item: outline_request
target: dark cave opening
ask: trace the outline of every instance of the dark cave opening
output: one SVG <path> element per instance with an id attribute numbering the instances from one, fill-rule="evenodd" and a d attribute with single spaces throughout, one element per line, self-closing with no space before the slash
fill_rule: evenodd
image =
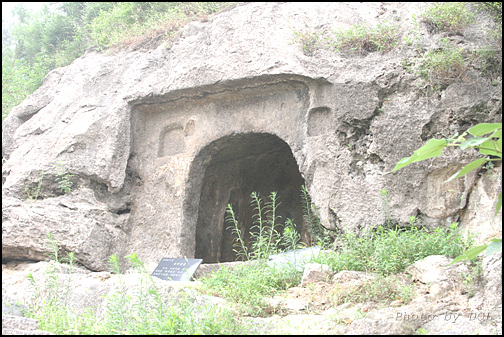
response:
<path id="1" fill-rule="evenodd" d="M 211 263 L 235 261 L 237 256 L 233 249 L 234 234 L 228 227 L 232 224 L 227 222 L 226 205 L 232 205 L 246 242 L 250 249 L 250 232 L 253 225 L 253 216 L 256 212 L 251 204 L 251 192 L 257 192 L 264 203 L 269 200 L 268 196 L 275 190 L 278 194 L 277 212 L 281 217 L 277 223 L 284 224 L 287 218 L 291 218 L 296 225 L 303 242 L 307 242 L 309 238 L 303 221 L 302 204 L 300 193 L 300 188 L 304 181 L 299 171 L 296 161 L 288 144 L 275 135 L 264 133 L 244 133 L 224 137 L 209 144 L 208 158 L 201 189 L 196 226 L 195 249 L 195 258 L 202 258 L 204 263 Z M 276 230 L 283 230 L 280 225 Z"/>

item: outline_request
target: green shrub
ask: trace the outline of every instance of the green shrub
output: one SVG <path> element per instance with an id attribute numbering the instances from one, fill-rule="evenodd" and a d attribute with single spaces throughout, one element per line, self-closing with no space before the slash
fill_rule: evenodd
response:
<path id="1" fill-rule="evenodd" d="M 410 229 L 385 229 L 380 225 L 376 231 L 370 231 L 360 236 L 353 233 L 348 233 L 341 236 L 335 241 L 338 251 L 319 255 L 314 261 L 329 265 L 334 272 L 345 270 L 367 271 L 379 273 L 383 275 L 394 274 L 404 271 L 409 265 L 430 255 L 442 255 L 455 256 L 459 255 L 472 244 L 472 238 L 465 239 L 457 233 L 457 224 L 454 223 L 448 227 L 431 231 L 414 227 Z"/>
<path id="2" fill-rule="evenodd" d="M 294 31 L 295 39 L 293 43 L 302 45 L 301 46 L 304 54 L 308 56 L 312 56 L 316 49 L 320 47 L 320 34 L 309 29 L 307 31 L 301 32 Z"/>
<path id="3" fill-rule="evenodd" d="M 203 283 L 202 288 L 204 292 L 211 295 L 218 296 L 236 303 L 240 312 L 254 316 L 265 316 L 271 309 L 265 298 L 271 297 L 280 291 L 300 283 L 301 279 L 301 272 L 297 272 L 292 266 L 286 265 L 283 267 L 269 267 L 265 261 L 256 261 L 253 263 L 246 263 L 237 266 L 232 269 L 223 267 L 211 275 L 200 279 Z"/>
<path id="4" fill-rule="evenodd" d="M 61 192 L 65 194 L 71 192 L 71 189 L 73 185 L 71 178 L 75 176 L 74 175 L 70 174 L 65 166 L 65 163 L 62 161 L 58 161 L 55 165 L 56 176 L 55 180 L 58 184 L 58 188 L 62 191 Z"/>
<path id="5" fill-rule="evenodd" d="M 293 265 L 287 264 L 280 267 L 269 267 L 267 261 L 270 255 L 286 250 L 293 250 L 300 247 L 300 235 L 291 219 L 286 219 L 284 226 L 278 223 L 279 217 L 277 213 L 278 201 L 276 192 L 271 192 L 264 204 L 258 193 L 251 192 L 251 206 L 255 209 L 250 235 L 250 247 L 246 246 L 243 235 L 231 205 L 227 206 L 226 211 L 228 215 L 226 220 L 232 224 L 228 227 L 235 236 L 234 247 L 238 259 L 247 260 L 254 260 L 231 269 L 223 267 L 216 272 L 209 276 L 202 278 L 204 292 L 227 299 L 236 303 L 240 311 L 253 316 L 265 316 L 271 309 L 265 298 L 272 296 L 280 290 L 286 289 L 292 285 L 300 282 L 301 273 L 296 270 L 295 260 Z"/>
<path id="6" fill-rule="evenodd" d="M 444 31 L 454 34 L 462 33 L 461 32 L 463 28 L 474 20 L 474 15 L 470 12 L 465 3 L 461 2 L 448 2 L 436 4 L 428 8 L 420 17 L 428 24 L 431 32 L 436 33 Z"/>
<path id="7" fill-rule="evenodd" d="M 447 38 L 440 40 L 441 49 L 433 50 L 428 52 L 422 56 L 408 60 L 403 60 L 403 66 L 409 71 L 423 79 L 431 89 L 437 91 L 456 81 L 460 81 L 467 68 L 472 55 L 464 56 L 462 49 L 451 44 Z"/>
<path id="8" fill-rule="evenodd" d="M 380 51 L 385 52 L 389 51 L 398 45 L 400 38 L 399 26 L 384 22 L 373 27 L 367 24 L 358 24 L 349 29 L 342 29 L 334 31 L 334 39 L 332 43 L 336 51 L 345 50 L 352 51 L 356 51 L 360 53 L 364 51 L 369 52 Z"/>
<path id="9" fill-rule="evenodd" d="M 446 85 L 458 80 L 460 78 L 467 68 L 466 62 L 465 62 L 460 49 L 452 47 L 445 47 L 440 51 L 432 51 L 426 54 L 421 61 L 420 70 L 420 74 L 431 83 L 435 85 Z"/>
<path id="10" fill-rule="evenodd" d="M 208 15 L 221 11 L 236 3 L 200 2 L 60 2 L 51 4 L 37 13 L 33 13 L 19 4 L 15 9 L 18 21 L 13 28 L 6 32 L 2 50 L 2 120 L 8 115 L 13 107 L 18 105 L 41 85 L 45 76 L 54 68 L 66 66 L 90 49 L 103 50 L 110 48 L 119 49 L 155 40 L 148 47 L 157 46 L 164 41 L 170 43 L 178 30 L 191 20 L 203 18 Z"/>
<path id="11" fill-rule="evenodd" d="M 108 297 L 107 309 L 103 323 L 100 327 L 96 327 L 97 332 L 103 334 L 228 334 L 241 332 L 241 328 L 237 324 L 231 311 L 225 308 L 218 308 L 214 305 L 196 306 L 194 297 L 183 293 L 179 294 L 181 298 L 172 302 L 168 302 L 160 296 L 159 291 L 153 279 L 135 253 L 125 256 L 141 276 L 140 285 L 133 296 L 126 295 L 123 283 L 121 279 L 120 270 L 117 258 L 113 255 L 110 260 L 111 267 L 118 277 L 118 287 L 116 292 Z"/>
<path id="12" fill-rule="evenodd" d="M 39 176 L 36 181 L 27 185 L 25 183 L 24 189 L 24 193 L 27 197 L 27 200 L 34 201 L 32 200 L 36 200 L 39 198 L 42 186 L 44 175 L 41 170 L 40 172 L 39 170 Z"/>
<path id="13" fill-rule="evenodd" d="M 223 10 L 234 3 L 222 3 L 210 2 L 204 3 L 196 2 L 174 3 L 150 3 L 128 2 L 115 3 L 112 7 L 105 11 L 101 11 L 94 17 L 89 25 L 90 35 L 94 44 L 100 49 L 105 49 L 111 47 L 121 47 L 137 42 L 146 38 L 162 35 L 164 39 L 168 38 L 183 25 L 200 16 L 208 15 Z"/>

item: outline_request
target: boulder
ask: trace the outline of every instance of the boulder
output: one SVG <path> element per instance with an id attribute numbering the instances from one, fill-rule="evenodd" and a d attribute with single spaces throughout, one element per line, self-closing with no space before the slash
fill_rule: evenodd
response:
<path id="1" fill-rule="evenodd" d="M 2 335 L 56 335 L 46 331 L 38 330 L 38 321 L 30 318 L 10 315 L 6 315 L 2 314 Z"/>
<path id="2" fill-rule="evenodd" d="M 309 284 L 319 281 L 328 282 L 333 274 L 332 271 L 328 265 L 324 265 L 317 263 L 309 263 L 305 265 L 305 266 L 300 286 L 305 288 Z"/>
<path id="3" fill-rule="evenodd" d="M 502 87 L 470 64 L 461 79 L 441 88 L 439 94 L 424 90 L 426 83 L 404 66 L 410 59 L 439 48 L 440 35 L 431 34 L 423 24 L 415 27 L 411 18 L 426 9 L 429 3 L 290 3 L 245 3 L 203 21 L 192 22 L 181 30 L 179 39 L 171 45 L 164 44 L 154 49 L 126 50 L 115 53 L 88 52 L 68 66 L 50 71 L 42 86 L 12 111 L 2 123 L 2 226 L 2 259 L 43 260 L 48 250 L 45 238 L 49 231 L 60 244 L 62 253 L 74 251 L 78 262 L 93 271 L 106 271 L 108 257 L 114 253 L 121 257 L 135 252 L 151 268 L 163 257 L 204 258 L 204 264 L 235 261 L 234 237 L 227 221 L 226 205 L 233 204 L 242 233 L 248 233 L 253 225 L 249 194 L 254 191 L 265 197 L 272 191 L 278 191 L 280 218 L 293 218 L 305 243 L 312 242 L 303 217 L 299 187 L 305 184 L 323 224 L 331 229 L 355 230 L 358 224 L 378 224 L 388 220 L 407 225 L 410 216 L 417 216 L 419 224 L 435 228 L 458 219 L 476 224 L 472 213 L 478 212 L 466 200 L 487 202 L 495 193 L 487 183 L 472 189 L 481 178 L 477 171 L 443 185 L 445 179 L 480 155 L 470 151 L 446 151 L 449 155 L 412 165 L 392 174 L 387 174 L 400 159 L 410 155 L 430 138 L 447 138 L 479 122 L 501 122 Z M 419 35 L 419 47 L 408 46 L 401 37 L 398 47 L 389 52 L 338 53 L 321 45 L 307 55 L 295 40 L 311 26 L 319 36 L 364 22 L 373 26 L 386 21 L 398 23 L 397 32 L 402 36 L 416 30 Z M 468 52 L 481 49 L 491 22 L 480 13 L 477 20 L 457 36 L 448 38 Z M 71 183 L 71 193 L 59 186 L 62 177 Z M 381 190 L 388 190 L 387 206 L 379 197 Z"/>
<path id="4" fill-rule="evenodd" d="M 469 301 L 468 306 L 478 310 L 483 313 L 490 313 L 491 320 L 498 323 L 494 325 L 500 326 L 502 332 L 502 251 L 484 257 L 481 264 L 482 266 L 482 279 L 477 286 L 480 291 L 475 292 L 474 296 Z"/>
<path id="5" fill-rule="evenodd" d="M 412 276 L 412 280 L 427 284 L 423 291 L 429 294 L 428 298 L 438 298 L 446 294 L 451 291 L 456 283 L 460 284 L 464 277 L 469 274 L 469 268 L 465 263 L 461 262 L 451 265 L 449 265 L 453 259 L 449 257 L 440 255 L 432 255 L 416 262 L 407 268 L 405 272 Z"/>
<path id="6" fill-rule="evenodd" d="M 442 255 L 431 255 L 414 263 L 406 269 L 407 273 L 411 274 L 413 280 L 426 284 L 450 280 L 459 278 L 461 273 L 468 273 L 468 268 L 466 264 L 460 262 L 450 265 L 452 258 Z"/>
<path id="7" fill-rule="evenodd" d="M 2 296 L 2 315 L 20 316 L 24 316 L 24 314 L 26 311 L 26 306 L 17 304 L 15 300 L 6 295 L 7 296 Z"/>

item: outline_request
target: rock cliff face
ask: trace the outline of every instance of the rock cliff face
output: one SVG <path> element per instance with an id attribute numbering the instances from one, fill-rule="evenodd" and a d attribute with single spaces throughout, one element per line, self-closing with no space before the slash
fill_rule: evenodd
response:
<path id="1" fill-rule="evenodd" d="M 304 232 L 299 187 L 305 183 L 325 226 L 345 230 L 382 223 L 384 206 L 389 210 L 389 217 L 397 223 L 407 223 L 409 216 L 417 216 L 421 224 L 433 227 L 461 220 L 463 226 L 470 227 L 483 216 L 490 229 L 501 217 L 489 220 L 500 181 L 484 180 L 476 173 L 446 184 L 441 183 L 463 165 L 476 158 L 476 153 L 458 151 L 387 174 L 401 158 L 406 157 L 431 137 L 448 137 L 477 123 L 501 121 L 501 85 L 481 75 L 479 69 L 469 66 L 462 77 L 436 93 L 426 94 L 418 88 L 419 80 L 403 67 L 403 61 L 417 52 L 403 43 L 388 53 L 375 52 L 364 55 L 338 53 L 321 48 L 306 56 L 294 41 L 294 32 L 310 27 L 329 29 L 364 22 L 375 24 L 388 19 L 399 23 L 402 35 L 413 29 L 410 16 L 421 11 L 427 3 L 365 3 L 300 4 L 296 3 L 247 3 L 202 22 L 192 22 L 183 29 L 180 39 L 171 46 L 162 45 L 153 50 L 124 51 L 117 53 L 88 53 L 66 67 L 53 70 L 38 90 L 12 111 L 2 125 L 3 182 L 2 259 L 44 260 L 45 236 L 49 231 L 65 250 L 75 252 L 80 263 L 92 270 L 106 270 L 108 255 L 137 252 L 141 259 L 152 265 L 167 256 L 199 257 L 208 262 L 233 260 L 232 239 L 225 223 L 225 206 L 232 203 L 246 232 L 251 222 L 250 193 L 255 190 L 265 197 L 270 191 L 278 191 L 280 216 L 292 218 Z M 487 21 L 481 19 L 465 28 L 463 35 L 449 37 L 465 49 L 479 48 Z M 421 47 L 425 51 L 435 48 L 440 36 L 432 35 L 420 24 Z M 71 193 L 63 193 L 57 183 L 63 175 L 56 165 L 63 165 L 72 184 Z M 483 200 L 488 213 L 478 215 L 473 206 Z M 387 206 L 379 197 L 381 189 L 388 192 Z"/>

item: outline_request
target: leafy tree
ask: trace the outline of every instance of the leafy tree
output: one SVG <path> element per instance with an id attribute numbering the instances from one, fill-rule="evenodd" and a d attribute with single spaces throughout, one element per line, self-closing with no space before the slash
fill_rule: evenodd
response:
<path id="1" fill-rule="evenodd" d="M 57 67 L 65 66 L 84 54 L 90 48 L 101 50 L 114 46 L 124 46 L 150 36 L 158 36 L 164 32 L 164 38 L 169 39 L 172 33 L 184 24 L 191 18 L 216 12 L 233 4 L 232 3 L 202 2 L 51 2 L 40 11 L 35 13 L 21 4 L 17 5 L 13 12 L 18 21 L 12 28 L 2 20 L 2 120 L 6 117 L 12 108 L 20 103 L 42 84 L 42 80 L 49 71 Z"/>

